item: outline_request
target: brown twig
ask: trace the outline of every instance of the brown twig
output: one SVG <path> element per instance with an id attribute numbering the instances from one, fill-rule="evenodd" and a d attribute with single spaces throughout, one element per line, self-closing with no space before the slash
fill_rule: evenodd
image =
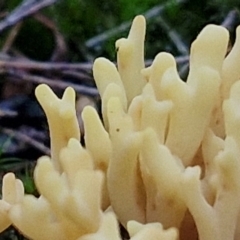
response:
<path id="1" fill-rule="evenodd" d="M 67 45 L 63 36 L 60 32 L 58 28 L 55 23 L 51 19 L 40 13 L 36 13 L 35 15 L 34 13 L 34 18 L 52 31 L 55 38 L 55 48 L 53 52 L 51 57 L 51 61 L 61 61 L 65 59 L 67 54 Z"/>
<path id="2" fill-rule="evenodd" d="M 238 20 L 239 22 L 240 15 L 238 10 L 236 9 L 234 9 L 230 11 L 225 18 L 221 25 L 225 27 L 226 28 L 231 31 L 232 30 L 235 28 L 235 25 Z"/>
<path id="3" fill-rule="evenodd" d="M 9 55 L 0 52 L 0 69 L 3 68 L 7 69 L 8 68 L 14 68 L 24 70 L 33 70 L 54 71 L 59 71 L 61 70 L 62 72 L 67 71 L 80 71 L 89 72 L 92 70 L 93 64 L 92 62 L 84 63 L 69 63 L 59 62 L 55 63 L 51 62 L 39 62 L 31 60 L 23 60 L 21 59 L 19 60 L 9 56 Z M 180 64 L 185 62 L 189 60 L 189 56 L 183 55 L 185 56 L 180 56 L 175 58 L 177 63 Z M 145 61 L 146 65 L 148 66 L 152 63 L 153 59 L 149 59 Z"/>
<path id="4" fill-rule="evenodd" d="M 77 71 L 71 70 L 65 70 L 67 71 L 62 71 L 62 72 L 65 76 L 72 77 L 79 79 L 88 81 L 89 82 L 93 80 L 94 79 L 90 76 L 88 74 Z"/>
<path id="5" fill-rule="evenodd" d="M 43 153 L 47 155 L 50 155 L 50 149 L 40 142 L 35 139 L 34 139 L 26 134 L 19 131 L 7 128 L 2 128 L 1 131 L 6 134 L 10 136 L 15 138 L 15 139 L 19 141 L 24 142 L 29 145 L 39 150 Z"/>
<path id="6" fill-rule="evenodd" d="M 55 88 L 63 89 L 63 90 L 70 86 L 70 87 L 74 88 L 77 93 L 83 94 L 91 96 L 96 97 L 99 95 L 98 91 L 96 88 L 84 86 L 68 82 L 65 82 L 60 79 L 55 79 L 53 80 L 45 77 L 33 75 L 27 73 L 14 71 L 10 71 L 5 73 L 8 74 L 8 75 L 17 79 L 34 83 L 39 84 L 43 83 L 47 84 L 52 87 Z"/>
<path id="7" fill-rule="evenodd" d="M 2 58 L 0 53 L 0 68 L 15 68 L 25 70 L 43 70 L 47 71 L 62 70 L 82 70 L 86 71 L 86 70 L 90 71 L 92 67 L 92 63 L 67 63 L 59 62 L 61 63 L 45 62 L 38 62 L 30 60 L 19 60 L 12 58 L 5 54 L 1 55 L 3 56 Z"/>
<path id="8" fill-rule="evenodd" d="M 7 38 L 2 48 L 2 52 L 8 52 L 8 51 L 11 47 L 14 41 L 17 36 L 22 25 L 22 22 L 18 22 L 11 30 L 10 33 Z"/>

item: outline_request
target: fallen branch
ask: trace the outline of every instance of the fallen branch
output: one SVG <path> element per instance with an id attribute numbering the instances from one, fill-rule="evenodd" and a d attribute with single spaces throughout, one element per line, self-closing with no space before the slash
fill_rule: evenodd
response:
<path id="1" fill-rule="evenodd" d="M 68 82 L 65 82 L 59 79 L 55 79 L 53 80 L 45 77 L 33 75 L 27 73 L 14 71 L 9 71 L 11 72 L 6 72 L 7 75 L 13 77 L 17 79 L 34 83 L 39 84 L 45 83 L 54 88 L 58 88 L 63 90 L 70 86 L 70 87 L 74 88 L 77 93 L 83 94 L 95 97 L 97 97 L 99 94 L 97 89 L 92 87 L 89 87 Z"/>

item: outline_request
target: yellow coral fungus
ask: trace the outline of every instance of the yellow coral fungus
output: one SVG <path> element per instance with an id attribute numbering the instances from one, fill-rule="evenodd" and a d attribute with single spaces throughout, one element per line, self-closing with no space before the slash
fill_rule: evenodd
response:
<path id="1" fill-rule="evenodd" d="M 182 81 L 177 73 L 176 62 L 170 53 L 159 53 L 149 68 L 144 66 L 144 51 L 145 19 L 141 15 L 134 19 L 128 38 L 117 41 L 118 57 L 117 67 L 107 59 L 99 58 L 94 62 L 93 73 L 102 101 L 103 124 L 95 109 L 89 106 L 84 109 L 83 118 L 85 129 L 85 148 L 79 143 L 80 134 L 75 111 L 74 89 L 67 88 L 62 99 L 58 99 L 46 85 L 40 85 L 35 93 L 47 116 L 50 130 L 51 144 L 51 157 L 45 156 L 39 159 L 33 176 L 40 194 L 39 198 L 23 194 L 23 184 L 10 173 L 4 176 L 2 195 L 0 202 L 0 231 L 12 224 L 30 239 L 41 240 L 49 239 L 76 240 L 100 240 L 105 239 L 120 240 L 118 221 L 127 229 L 132 240 L 152 239 L 181 240 L 232 240 L 240 238 L 240 113 L 240 72 L 239 68 L 240 50 L 240 31 L 238 26 L 236 42 L 226 58 L 229 33 L 223 26 L 207 25 L 192 44 L 190 56 L 190 71 L 186 82 Z"/>

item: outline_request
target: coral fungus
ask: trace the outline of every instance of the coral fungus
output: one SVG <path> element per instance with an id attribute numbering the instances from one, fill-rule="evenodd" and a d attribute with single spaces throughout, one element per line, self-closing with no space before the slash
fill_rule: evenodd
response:
<path id="1" fill-rule="evenodd" d="M 24 194 L 22 183 L 10 172 L 3 178 L 2 200 L 0 200 L 0 231 L 12 224 L 30 239 L 42 240 L 49 239 L 63 240 L 120 239 L 118 221 L 127 229 L 132 240 L 151 239 L 231 240 L 240 239 L 240 122 L 240 27 L 237 28 L 236 41 L 230 53 L 226 55 L 229 38 L 228 32 L 223 26 L 207 25 L 192 44 L 189 63 L 190 69 L 186 82 L 181 80 L 177 71 L 176 62 L 171 54 L 163 52 L 158 54 L 150 66 L 145 68 L 144 59 L 145 18 L 137 15 L 133 22 L 128 38 L 119 40 L 115 43 L 118 50 L 117 66 L 102 57 L 95 60 L 93 68 L 94 77 L 102 100 L 102 121 L 94 108 L 89 106 L 85 108 L 82 115 L 85 129 L 85 148 L 79 142 L 80 133 L 76 118 L 74 90 L 67 88 L 62 99 L 58 99 L 47 85 L 39 85 L 36 90 L 36 95 L 47 116 L 50 130 L 51 144 L 51 157 L 44 156 L 39 159 L 34 174 L 35 183 L 40 194 L 39 198 Z"/>

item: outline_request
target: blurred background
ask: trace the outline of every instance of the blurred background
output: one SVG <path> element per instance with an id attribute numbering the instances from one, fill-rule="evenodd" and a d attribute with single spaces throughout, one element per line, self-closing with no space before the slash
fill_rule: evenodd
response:
<path id="1" fill-rule="evenodd" d="M 32 179 L 32 172 L 38 157 L 50 154 L 49 133 L 46 118 L 34 96 L 34 89 L 40 83 L 47 83 L 60 98 L 66 86 L 72 86 L 77 92 L 76 104 L 79 123 L 82 133 L 84 132 L 81 117 L 81 111 L 85 105 L 92 105 L 100 112 L 100 99 L 92 75 L 92 63 L 96 57 L 103 56 L 115 62 L 116 56 L 115 41 L 122 37 L 127 37 L 131 22 L 136 15 L 143 14 L 147 20 L 147 27 L 145 51 L 146 67 L 150 64 L 158 52 L 165 51 L 172 53 L 176 58 L 180 75 L 185 81 L 188 71 L 188 60 L 190 44 L 205 25 L 211 23 L 225 26 L 230 32 L 229 51 L 235 39 L 235 29 L 240 23 L 240 0 L 140 0 L 104 0 L 100 1 L 92 0 L 0 0 L 0 180 L 6 172 L 13 171 L 24 183 L 27 193 L 38 195 Z M 11 228 L 0 234 L 0 239 L 25 239 L 15 229 Z M 84 144 L 84 137 L 81 142 Z"/>

